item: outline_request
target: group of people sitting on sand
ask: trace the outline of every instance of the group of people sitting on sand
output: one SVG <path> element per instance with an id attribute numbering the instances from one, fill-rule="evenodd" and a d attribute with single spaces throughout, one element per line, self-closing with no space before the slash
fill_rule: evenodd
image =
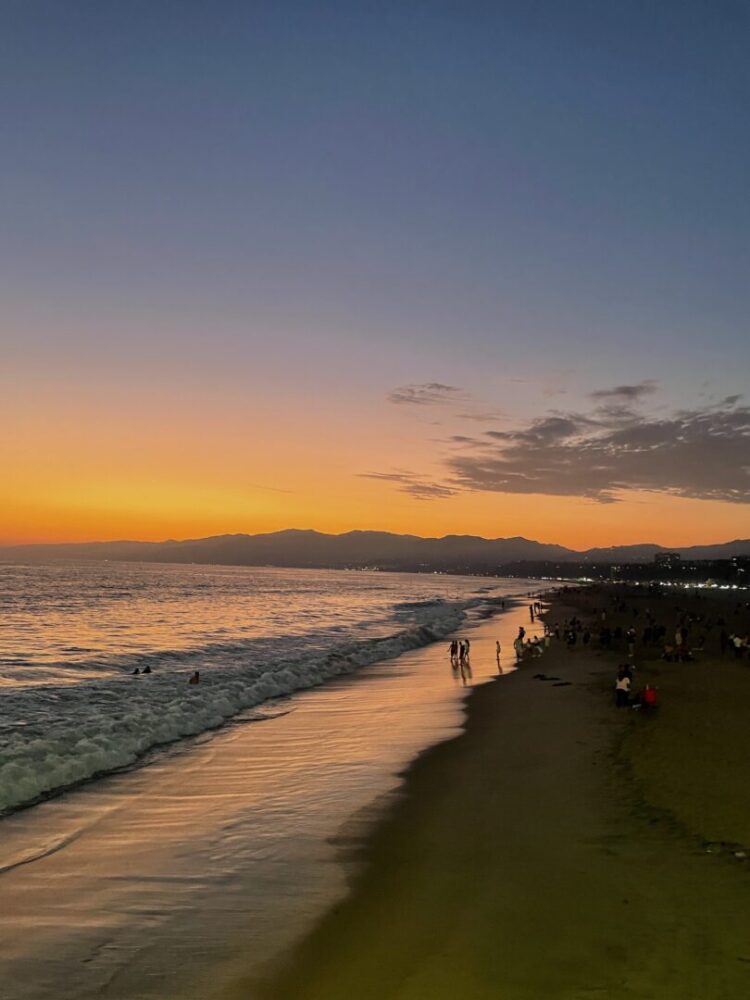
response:
<path id="1" fill-rule="evenodd" d="M 616 707 L 629 707 L 646 711 L 652 711 L 657 707 L 658 699 L 656 688 L 646 683 L 640 692 L 631 697 L 632 682 L 635 669 L 630 663 L 624 663 L 619 666 L 614 687 L 615 701 Z"/>
<path id="2" fill-rule="evenodd" d="M 543 638 L 535 635 L 530 638 L 526 638 L 526 630 L 521 626 L 518 634 L 513 644 L 517 661 L 534 658 L 542 655 L 543 650 L 550 644 L 550 636 L 547 632 Z"/>

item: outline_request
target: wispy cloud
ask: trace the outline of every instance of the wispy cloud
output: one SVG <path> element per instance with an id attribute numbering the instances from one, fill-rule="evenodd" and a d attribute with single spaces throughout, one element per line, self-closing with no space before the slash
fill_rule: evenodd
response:
<path id="1" fill-rule="evenodd" d="M 478 410 L 474 411 L 469 410 L 462 412 L 456 415 L 461 419 L 479 423 L 495 423 L 502 419 L 507 419 L 507 415 L 499 410 Z"/>
<path id="2" fill-rule="evenodd" d="M 428 480 L 410 472 L 398 471 L 389 473 L 360 473 L 359 477 L 394 483 L 400 490 L 416 498 L 426 500 L 441 499 L 455 495 L 459 490 L 445 484 Z"/>
<path id="3" fill-rule="evenodd" d="M 255 489 L 277 493 L 292 494 L 298 492 L 295 490 L 287 489 L 256 483 L 251 483 L 248 485 Z"/>
<path id="4" fill-rule="evenodd" d="M 416 405 L 420 406 L 438 405 L 464 398 L 463 390 L 459 387 L 436 382 L 413 384 L 398 387 L 390 391 L 387 396 L 388 401 L 397 405 Z"/>
<path id="5" fill-rule="evenodd" d="M 607 402 L 630 403 L 641 399 L 654 393 L 658 390 L 658 383 L 654 380 L 648 379 L 635 384 L 625 384 L 606 389 L 597 390 L 589 394 L 589 398 L 598 402 Z"/>

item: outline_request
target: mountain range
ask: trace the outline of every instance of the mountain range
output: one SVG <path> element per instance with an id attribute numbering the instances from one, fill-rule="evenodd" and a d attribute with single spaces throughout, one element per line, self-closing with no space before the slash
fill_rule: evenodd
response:
<path id="1" fill-rule="evenodd" d="M 51 559 L 98 560 L 271 566 L 308 568 L 376 568 L 385 570 L 493 572 L 503 565 L 519 562 L 549 562 L 632 563 L 649 562 L 660 552 L 678 552 L 684 560 L 728 559 L 734 556 L 750 556 L 750 538 L 723 543 L 667 549 L 656 544 L 640 544 L 578 551 L 558 545 L 542 543 L 521 537 L 487 539 L 470 535 L 449 535 L 438 539 L 373 531 L 354 531 L 335 535 L 309 530 L 291 529 L 267 534 L 230 534 L 198 539 L 155 542 L 124 541 L 25 545 L 0 547 L 0 561 L 46 561 Z"/>

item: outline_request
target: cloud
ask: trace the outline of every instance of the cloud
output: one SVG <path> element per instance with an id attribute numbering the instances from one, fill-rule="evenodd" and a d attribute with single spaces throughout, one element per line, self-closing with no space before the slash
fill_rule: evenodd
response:
<path id="1" fill-rule="evenodd" d="M 429 481 L 413 473 L 401 471 L 389 473 L 360 473 L 359 477 L 395 483 L 401 491 L 418 499 L 429 500 L 446 498 L 457 494 L 458 490 L 444 484 Z"/>
<path id="2" fill-rule="evenodd" d="M 387 398 L 389 402 L 399 405 L 438 405 L 463 398 L 463 393 L 460 387 L 434 382 L 430 383 L 414 384 L 398 387 L 388 393 Z"/>
<path id="3" fill-rule="evenodd" d="M 507 419 L 507 415 L 501 411 L 497 410 L 479 410 L 475 411 L 469 411 L 458 413 L 457 417 L 464 420 L 481 423 L 494 423 L 502 419 Z"/>
<path id="4" fill-rule="evenodd" d="M 267 485 L 256 483 L 250 483 L 249 486 L 255 489 L 279 493 L 292 494 L 298 492 L 295 490 L 279 488 Z"/>
<path id="5" fill-rule="evenodd" d="M 636 384 L 618 386 L 608 389 L 597 390 L 589 394 L 589 398 L 596 401 L 622 403 L 632 403 L 656 392 L 659 384 L 654 380 L 648 379 Z"/>
<path id="6" fill-rule="evenodd" d="M 660 492 L 685 497 L 750 503 L 750 407 L 741 407 L 733 396 L 712 407 L 679 411 L 663 416 L 646 415 L 618 404 L 617 400 L 636 399 L 653 391 L 649 382 L 590 394 L 595 401 L 608 401 L 614 405 L 595 408 L 590 414 L 552 412 L 513 430 L 489 431 L 471 443 L 459 442 L 462 450 L 446 461 L 450 488 L 507 493 L 560 495 L 587 497 L 602 503 L 616 502 L 624 491 L 637 490 Z"/>

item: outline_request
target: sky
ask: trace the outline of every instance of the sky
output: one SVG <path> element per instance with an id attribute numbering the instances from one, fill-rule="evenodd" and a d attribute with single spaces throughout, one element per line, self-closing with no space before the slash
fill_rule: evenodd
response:
<path id="1" fill-rule="evenodd" d="M 744 0 L 607 0 L 377 3 L 3 0 L 0 11 L 0 542 L 186 537 L 298 527 L 332 531 L 373 528 L 425 535 L 523 536 L 577 547 L 644 542 L 684 545 L 750 536 L 750 279 L 750 59 L 750 5 Z"/>

